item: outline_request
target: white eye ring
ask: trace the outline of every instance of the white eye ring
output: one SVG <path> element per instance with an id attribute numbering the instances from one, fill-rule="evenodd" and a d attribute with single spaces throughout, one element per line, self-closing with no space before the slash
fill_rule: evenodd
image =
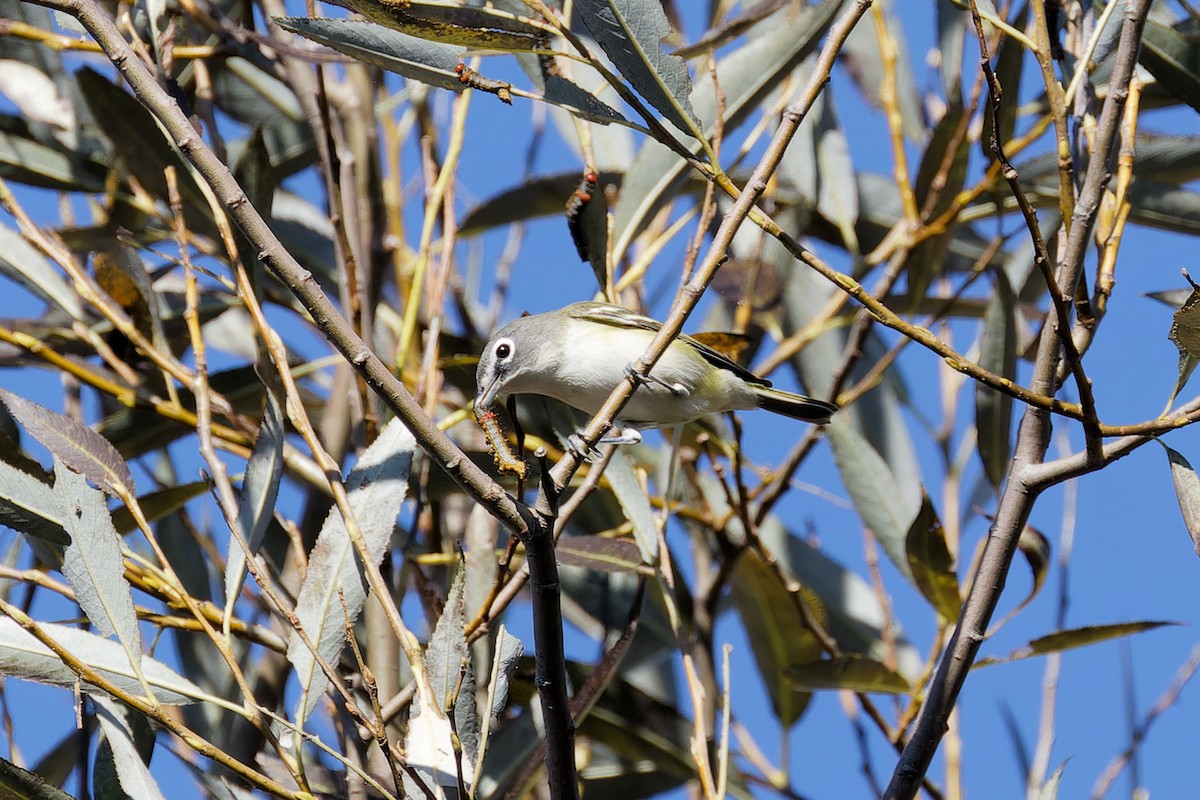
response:
<path id="1" fill-rule="evenodd" d="M 502 362 L 510 359 L 515 349 L 515 344 L 511 338 L 506 337 L 497 341 L 493 351 L 497 360 Z"/>

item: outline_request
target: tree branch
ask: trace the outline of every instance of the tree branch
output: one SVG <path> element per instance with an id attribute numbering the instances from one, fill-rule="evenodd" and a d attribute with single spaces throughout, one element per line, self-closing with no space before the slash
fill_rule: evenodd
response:
<path id="1" fill-rule="evenodd" d="M 1027 408 L 1018 431 L 1013 464 L 980 560 L 957 623 L 941 659 L 911 737 L 895 769 L 884 797 L 890 800 L 914 797 L 947 728 L 949 717 L 986 632 L 1003 587 L 1021 534 L 1036 500 L 1048 484 L 1035 479 L 1034 468 L 1043 461 L 1050 439 L 1051 417 L 1044 409 Z M 1095 145 L 1072 220 L 1065 259 L 1060 263 L 1056 282 L 1065 291 L 1071 291 L 1081 276 L 1085 251 L 1111 161 L 1115 134 L 1139 52 L 1141 33 L 1150 4 L 1149 0 L 1139 0 L 1129 5 L 1114 60 L 1114 68 L 1096 136 Z M 1063 348 L 1062 337 L 1071 333 L 1056 326 L 1056 310 L 1050 309 L 1042 331 L 1031 390 L 1052 397 L 1057 388 L 1055 377 Z"/>

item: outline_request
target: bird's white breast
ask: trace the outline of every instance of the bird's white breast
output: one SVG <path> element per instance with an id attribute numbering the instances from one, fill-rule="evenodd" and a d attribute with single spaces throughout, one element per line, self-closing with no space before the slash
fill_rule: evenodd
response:
<path id="1" fill-rule="evenodd" d="M 572 319 L 563 329 L 562 341 L 557 343 L 541 342 L 547 361 L 545 368 L 554 374 L 553 386 L 542 392 L 589 414 L 595 414 L 625 375 L 625 368 L 645 352 L 655 334 L 650 331 L 612 326 Z M 681 342 L 675 342 L 650 372 L 652 376 L 669 384 L 680 386 L 686 391 L 680 396 L 657 384 L 646 384 L 638 387 L 618 417 L 625 422 L 647 425 L 673 424 L 691 420 L 708 413 L 754 407 L 754 393 L 735 374 L 712 367 L 696 350 Z"/>

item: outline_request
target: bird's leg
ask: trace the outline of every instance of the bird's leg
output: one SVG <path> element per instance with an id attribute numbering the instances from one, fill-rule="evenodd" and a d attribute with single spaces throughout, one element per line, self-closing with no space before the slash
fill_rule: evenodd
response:
<path id="1" fill-rule="evenodd" d="M 667 390 L 677 397 L 685 397 L 689 394 L 686 387 L 679 383 L 670 384 L 652 375 L 644 375 L 636 371 L 633 364 L 631 363 L 625 366 L 625 374 L 635 386 L 646 384 L 651 384 L 659 386 Z"/>
<path id="2" fill-rule="evenodd" d="M 635 428 L 623 427 L 619 429 L 614 428 L 611 432 L 597 441 L 596 445 L 633 445 L 640 444 L 643 439 L 641 432 Z M 587 448 L 580 432 L 576 432 L 567 438 L 567 448 L 581 459 L 589 460 L 599 457 L 601 454 L 597 447 Z"/>
<path id="3" fill-rule="evenodd" d="M 627 445 L 636 445 L 641 443 L 643 439 L 641 432 L 635 428 L 629 427 L 623 427 L 619 429 L 614 428 L 609 434 L 599 440 L 598 444 Z"/>

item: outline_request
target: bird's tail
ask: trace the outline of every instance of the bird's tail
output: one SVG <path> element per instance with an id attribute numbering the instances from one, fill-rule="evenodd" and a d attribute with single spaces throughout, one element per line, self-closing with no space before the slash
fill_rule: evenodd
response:
<path id="1" fill-rule="evenodd" d="M 839 409 L 836 405 L 804 396 L 764 386 L 754 386 L 759 406 L 770 411 L 799 420 L 817 424 L 829 423 L 831 415 Z"/>

